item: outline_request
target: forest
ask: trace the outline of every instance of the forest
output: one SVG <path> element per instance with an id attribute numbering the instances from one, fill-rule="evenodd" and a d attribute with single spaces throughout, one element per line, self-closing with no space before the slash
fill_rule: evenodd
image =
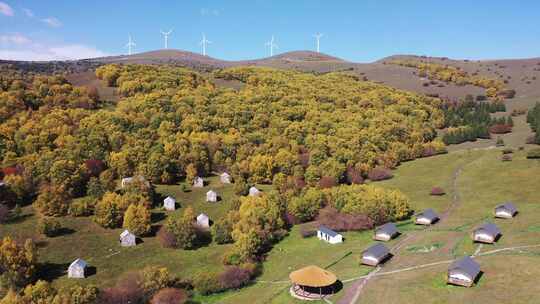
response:
<path id="1" fill-rule="evenodd" d="M 232 209 L 207 232 L 194 227 L 194 211 L 187 207 L 181 215 L 168 217 L 157 235 L 164 247 L 193 250 L 207 237 L 220 244 L 233 243 L 233 247 L 224 254 L 223 261 L 229 268 L 217 277 L 197 277 L 186 283 L 202 295 L 242 286 L 256 275 L 262 255 L 284 236 L 291 225 L 325 217 L 357 223 L 337 230 L 367 229 L 387 221 L 407 218 L 412 212 L 406 197 L 397 191 L 388 191 L 371 184 L 361 185 L 367 180 L 376 181 L 391 177 L 391 170 L 404 161 L 446 152 L 444 143 L 436 138 L 437 130 L 446 124 L 441 100 L 416 94 L 361 80 L 348 74 L 334 73 L 319 75 L 262 68 L 243 67 L 216 71 L 209 77 L 187 69 L 167 66 L 107 65 L 96 69 L 96 76 L 110 86 L 117 88 L 118 102 L 101 100 L 97 88 L 72 86 L 63 75 L 46 75 L 20 71 L 3 65 L 0 80 L 0 155 L 3 171 L 0 204 L 0 222 L 8 222 L 17 217 L 21 206 L 32 205 L 41 217 L 37 228 L 43 235 L 52 236 L 61 230 L 63 216 L 91 217 L 95 224 L 107 228 L 125 227 L 139 236 L 151 233 L 151 209 L 160 203 L 153 186 L 157 184 L 174 184 L 224 172 L 232 174 L 237 198 Z M 115 290 L 100 291 L 91 286 L 75 290 L 56 290 L 39 278 L 38 251 L 31 240 L 21 243 L 6 237 L 0 247 L 0 289 L 6 298 L 31 303 L 33 295 L 48 303 L 59 303 L 77 294 L 79 303 L 89 303 L 101 294 L 104 303 L 114 303 Z M 168 274 L 160 276 L 164 270 L 148 269 L 140 275 L 149 280 L 134 302 L 146 301 L 160 289 L 178 285 Z M 244 196 L 253 184 L 272 184 L 275 190 L 258 197 Z M 211 78 L 242 81 L 243 86 L 240 90 L 216 86 Z M 142 177 L 125 187 L 119 187 L 119 179 L 133 176 Z M 162 278 L 158 287 L 147 288 L 156 276 Z M 22 277 L 12 269 L 29 269 Z"/>

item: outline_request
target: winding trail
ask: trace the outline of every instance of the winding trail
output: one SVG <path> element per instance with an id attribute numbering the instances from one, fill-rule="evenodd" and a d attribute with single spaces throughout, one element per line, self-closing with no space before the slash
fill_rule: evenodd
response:
<path id="1" fill-rule="evenodd" d="M 345 291 L 345 295 L 339 300 L 337 304 L 355 304 L 358 300 L 364 288 L 372 277 L 385 274 L 385 272 L 379 273 L 384 265 L 382 265 L 373 270 L 367 275 L 357 278 L 355 282 Z M 439 223 L 445 220 L 452 212 L 452 211 L 458 207 L 461 201 L 457 185 L 457 180 L 461 173 L 465 165 L 472 163 L 470 162 L 461 164 L 453 171 L 451 182 L 452 188 L 452 199 L 448 207 L 440 216 Z M 431 230 L 433 226 L 428 226 L 424 229 L 410 233 L 397 243 L 390 249 L 390 252 L 395 255 L 402 247 L 417 239 L 422 235 L 421 232 L 425 232 Z M 388 274 L 393 273 L 412 270 L 432 266 L 430 263 L 426 265 L 421 265 L 393 271 L 387 272 Z M 394 259 L 387 263 L 396 264 L 399 260 L 397 255 Z M 449 263 L 447 260 L 433 264 L 436 265 L 444 263 Z M 353 280 L 343 281 L 344 282 L 348 282 Z"/>

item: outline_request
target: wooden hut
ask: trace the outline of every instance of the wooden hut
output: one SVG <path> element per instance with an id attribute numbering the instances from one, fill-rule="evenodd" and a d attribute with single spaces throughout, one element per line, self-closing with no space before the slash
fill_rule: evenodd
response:
<path id="1" fill-rule="evenodd" d="M 203 178 L 199 177 L 196 177 L 193 181 L 193 187 L 196 188 L 200 188 L 204 187 L 204 182 Z"/>
<path id="2" fill-rule="evenodd" d="M 383 225 L 376 228 L 374 234 L 374 240 L 381 241 L 388 241 L 398 236 L 399 235 L 399 231 L 394 223 L 387 223 Z"/>
<path id="3" fill-rule="evenodd" d="M 130 177 L 122 178 L 121 183 L 121 187 L 124 188 L 134 182 L 138 182 L 143 183 L 148 187 L 150 186 L 150 184 L 144 177 L 139 175 L 139 176 Z"/>
<path id="4" fill-rule="evenodd" d="M 261 192 L 260 190 L 253 186 L 249 188 L 249 196 L 258 196 Z"/>
<path id="5" fill-rule="evenodd" d="M 119 240 L 122 247 L 128 247 L 135 246 L 136 244 L 136 236 L 128 230 L 126 228 L 120 235 Z"/>
<path id="6" fill-rule="evenodd" d="M 223 172 L 220 176 L 220 180 L 222 184 L 230 184 L 232 182 L 232 178 L 231 177 L 227 172 Z"/>
<path id="7" fill-rule="evenodd" d="M 439 220 L 439 216 L 437 215 L 433 209 L 427 209 L 422 212 L 416 215 L 415 222 L 415 224 L 420 225 L 429 225 L 433 224 Z"/>
<path id="8" fill-rule="evenodd" d="M 378 243 L 371 246 L 362 252 L 362 256 L 361 263 L 367 265 L 372 266 L 376 266 L 383 262 L 391 257 L 390 251 L 386 246 L 381 243 Z"/>
<path id="9" fill-rule="evenodd" d="M 209 217 L 206 214 L 202 213 L 198 215 L 196 219 L 197 225 L 202 228 L 209 228 L 210 226 L 210 221 Z"/>
<path id="10" fill-rule="evenodd" d="M 448 269 L 447 278 L 447 283 L 449 284 L 468 287 L 471 287 L 474 283 L 481 271 L 479 264 L 470 257 L 467 256 L 459 260 L 453 262 Z"/>
<path id="11" fill-rule="evenodd" d="M 174 211 L 176 206 L 176 201 L 173 197 L 169 196 L 168 197 L 164 199 L 164 209 L 168 211 Z"/>
<path id="12" fill-rule="evenodd" d="M 500 218 L 507 219 L 512 218 L 516 215 L 518 211 L 516 207 L 513 203 L 509 202 L 506 202 L 508 203 L 501 204 L 495 207 L 494 214 L 496 218 Z"/>
<path id="13" fill-rule="evenodd" d="M 487 223 L 477 228 L 473 231 L 472 236 L 473 241 L 477 242 L 486 243 L 492 243 L 496 242 L 501 235 L 501 231 L 500 230 L 495 224 L 491 223 Z"/>
<path id="14" fill-rule="evenodd" d="M 289 277 L 293 285 L 290 290 L 291 294 L 295 297 L 305 300 L 317 300 L 335 292 L 335 286 L 338 278 L 332 273 L 319 267 L 311 265 L 290 273 Z"/>
<path id="15" fill-rule="evenodd" d="M 323 225 L 320 225 L 317 231 L 317 236 L 319 240 L 323 240 L 331 244 L 343 243 L 343 236 L 340 234 Z"/>
<path id="16" fill-rule="evenodd" d="M 216 192 L 212 190 L 209 190 L 206 194 L 206 201 L 209 202 L 217 202 L 218 196 Z"/>
<path id="17" fill-rule="evenodd" d="M 77 259 L 71 263 L 68 269 L 68 278 L 85 278 L 86 276 L 86 270 L 88 266 L 86 262 L 79 258 Z"/>

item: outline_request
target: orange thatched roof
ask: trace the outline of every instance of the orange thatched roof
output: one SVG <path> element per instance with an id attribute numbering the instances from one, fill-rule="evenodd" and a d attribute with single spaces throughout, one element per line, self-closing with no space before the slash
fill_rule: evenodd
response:
<path id="1" fill-rule="evenodd" d="M 298 285 L 312 287 L 323 287 L 328 286 L 333 284 L 337 281 L 337 277 L 334 274 L 319 267 L 311 265 L 295 271 L 290 274 L 289 277 L 292 282 Z"/>

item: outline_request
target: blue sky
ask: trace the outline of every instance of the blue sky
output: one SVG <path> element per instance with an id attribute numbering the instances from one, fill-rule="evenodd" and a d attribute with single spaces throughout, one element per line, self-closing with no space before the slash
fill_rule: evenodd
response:
<path id="1" fill-rule="evenodd" d="M 474 59 L 539 57 L 540 53 L 540 1 L 466 0 L 439 1 L 435 0 L 370 0 L 345 1 L 299 0 L 278 1 L 262 0 L 240 1 L 190 1 L 96 0 L 92 1 L 22 0 L 0 0 L 0 59 L 65 59 L 128 53 L 125 45 L 130 33 L 137 44 L 134 51 L 139 52 L 163 48 L 163 39 L 158 31 L 174 28 L 169 44 L 170 48 L 201 52 L 199 42 L 203 31 L 212 43 L 208 48 L 208 55 L 222 59 L 235 60 L 265 57 L 269 52 L 265 44 L 273 34 L 279 47 L 278 52 L 315 48 L 315 39 L 311 36 L 319 31 L 325 35 L 321 40 L 321 51 L 353 61 L 366 62 L 395 54 L 412 54 Z"/>

